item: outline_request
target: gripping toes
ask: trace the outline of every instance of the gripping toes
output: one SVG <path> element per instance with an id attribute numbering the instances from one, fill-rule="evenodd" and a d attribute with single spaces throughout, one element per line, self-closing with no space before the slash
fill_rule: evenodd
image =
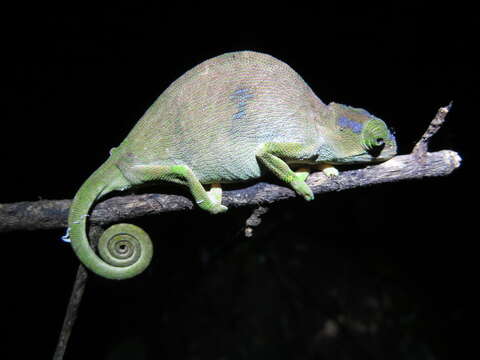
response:
<path id="1" fill-rule="evenodd" d="M 289 159 L 289 160 L 309 158 L 312 154 L 313 149 L 312 146 L 298 143 L 280 143 L 270 142 L 262 145 L 257 151 L 256 156 L 271 172 L 291 186 L 296 192 L 307 200 L 313 200 L 314 196 L 312 191 L 305 181 L 308 176 L 308 170 L 301 168 L 297 174 L 291 170 L 289 166 L 282 158 Z"/>
<path id="2" fill-rule="evenodd" d="M 216 214 L 224 212 L 228 210 L 227 206 L 221 205 L 222 197 L 222 189 L 220 184 L 211 184 L 211 188 L 210 189 L 207 193 L 210 201 L 208 204 L 209 207 L 205 209 L 213 214 Z"/>
<path id="3" fill-rule="evenodd" d="M 330 178 L 335 177 L 339 175 L 339 171 L 335 167 L 330 165 L 325 165 L 323 164 L 319 166 L 319 170 L 321 170 L 326 176 Z"/>
<path id="4" fill-rule="evenodd" d="M 311 189 L 305 182 L 305 181 L 300 178 L 298 178 L 291 182 L 292 189 L 293 188 L 299 195 L 304 196 L 305 200 L 309 201 L 314 199 L 314 195 Z"/>
<path id="5" fill-rule="evenodd" d="M 229 209 L 225 206 L 213 201 L 203 200 L 197 200 L 197 203 L 200 208 L 207 211 L 212 214 L 216 214 L 224 212 L 228 210 Z"/>

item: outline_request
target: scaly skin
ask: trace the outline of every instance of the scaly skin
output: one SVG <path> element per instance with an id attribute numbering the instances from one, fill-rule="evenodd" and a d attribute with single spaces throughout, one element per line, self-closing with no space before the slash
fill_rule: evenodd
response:
<path id="1" fill-rule="evenodd" d="M 221 203 L 221 183 L 236 182 L 259 178 L 266 171 L 272 172 L 308 201 L 315 197 L 306 182 L 308 165 L 321 166 L 327 175 L 334 176 L 337 172 L 333 165 L 347 163 L 367 163 L 387 160 L 396 154 L 396 142 L 383 121 L 363 110 L 334 103 L 325 105 L 296 72 L 284 63 L 268 55 L 246 51 L 225 54 L 201 63 L 180 77 L 165 90 L 139 121 L 119 147 L 113 150 L 109 159 L 82 186 L 74 198 L 69 217 L 70 237 L 72 246 L 82 263 L 92 271 L 107 278 L 116 279 L 130 278 L 142 272 L 149 264 L 152 254 L 152 248 L 149 236 L 136 226 L 126 224 L 114 225 L 105 232 L 99 242 L 100 257 L 90 248 L 86 231 L 86 218 L 93 203 L 100 197 L 114 190 L 120 190 L 148 182 L 171 182 L 187 186 L 199 207 L 214 214 L 228 210 Z M 301 170 L 293 172 L 290 165 L 300 166 Z M 213 185 L 209 192 L 203 187 L 207 184 Z"/>

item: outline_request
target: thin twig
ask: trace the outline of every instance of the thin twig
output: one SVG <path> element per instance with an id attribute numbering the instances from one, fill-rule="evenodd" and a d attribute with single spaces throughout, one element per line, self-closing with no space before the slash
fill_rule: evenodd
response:
<path id="1" fill-rule="evenodd" d="M 245 237 L 252 237 L 254 228 L 260 225 L 262 221 L 261 217 L 268 212 L 269 208 L 264 206 L 260 206 L 256 208 L 255 208 L 250 216 L 246 221 L 245 224 L 244 233 Z"/>
<path id="2" fill-rule="evenodd" d="M 85 288 L 88 274 L 84 266 L 80 264 L 78 268 L 74 284 L 72 291 L 64 320 L 54 355 L 52 360 L 63 360 L 66 349 L 75 321 L 77 317 L 78 311 Z"/>
<path id="3" fill-rule="evenodd" d="M 53 360 L 63 360 L 64 356 L 73 327 L 77 317 L 80 304 L 85 290 L 88 273 L 83 265 L 79 264 L 72 291 L 67 308 L 59 338 L 53 358 Z M 92 245 L 96 247 L 97 242 L 102 230 L 100 226 L 92 226 L 90 229 L 90 237 Z"/>
<path id="4" fill-rule="evenodd" d="M 442 107 L 438 110 L 436 115 L 430 124 L 426 131 L 422 136 L 413 149 L 412 153 L 419 158 L 423 158 L 428 150 L 428 144 L 430 139 L 440 128 L 444 122 L 446 117 L 452 106 L 453 102 L 450 102 L 446 107 Z"/>

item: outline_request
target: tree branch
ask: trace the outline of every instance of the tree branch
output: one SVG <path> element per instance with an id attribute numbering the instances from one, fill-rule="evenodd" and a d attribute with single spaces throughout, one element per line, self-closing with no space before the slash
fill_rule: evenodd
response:
<path id="1" fill-rule="evenodd" d="M 375 184 L 404 180 L 447 175 L 460 166 L 461 158 L 455 151 L 445 150 L 428 153 L 428 142 L 432 135 L 441 127 L 452 104 L 445 107 L 440 108 L 427 130 L 415 147 L 411 154 L 397 156 L 379 165 L 373 165 L 360 169 L 341 172 L 338 177 L 328 178 L 321 172 L 311 174 L 307 181 L 315 194 L 345 190 Z M 160 214 L 166 212 L 191 210 L 195 208 L 193 203 L 189 198 L 179 195 L 155 194 L 143 194 L 113 197 L 97 203 L 89 219 L 90 223 L 97 225 L 105 225 L 145 216 Z M 67 228 L 67 218 L 71 200 L 42 200 L 33 202 L 22 202 L 7 204 L 0 204 L 0 232 L 20 230 L 33 230 L 63 228 Z M 263 182 L 239 190 L 223 191 L 222 203 L 228 207 L 255 206 L 271 204 L 283 200 L 295 197 L 294 191 L 286 187 Z"/>

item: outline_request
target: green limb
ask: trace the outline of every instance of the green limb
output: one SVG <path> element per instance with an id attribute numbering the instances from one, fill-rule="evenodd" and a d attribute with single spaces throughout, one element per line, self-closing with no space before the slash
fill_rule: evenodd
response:
<path id="1" fill-rule="evenodd" d="M 307 158 L 309 153 L 310 147 L 296 143 L 264 143 L 258 150 L 256 156 L 265 166 L 279 178 L 291 186 L 296 192 L 307 200 L 313 200 L 314 196 L 312 191 L 305 181 L 307 175 L 303 174 L 297 174 L 291 170 L 287 163 L 281 159 L 290 160 L 301 160 Z"/>
<path id="2" fill-rule="evenodd" d="M 135 165 L 129 169 L 135 179 L 140 182 L 153 181 L 162 181 L 171 182 L 184 185 L 188 187 L 195 200 L 199 207 L 213 214 L 224 212 L 229 208 L 220 204 L 221 200 L 221 191 L 218 195 L 218 190 L 211 192 L 207 192 L 189 167 L 184 165 L 162 166 L 164 165 Z"/>
<path id="3" fill-rule="evenodd" d="M 303 167 L 298 169 L 295 171 L 296 175 L 302 180 L 305 181 L 307 179 L 311 172 L 309 168 Z"/>

